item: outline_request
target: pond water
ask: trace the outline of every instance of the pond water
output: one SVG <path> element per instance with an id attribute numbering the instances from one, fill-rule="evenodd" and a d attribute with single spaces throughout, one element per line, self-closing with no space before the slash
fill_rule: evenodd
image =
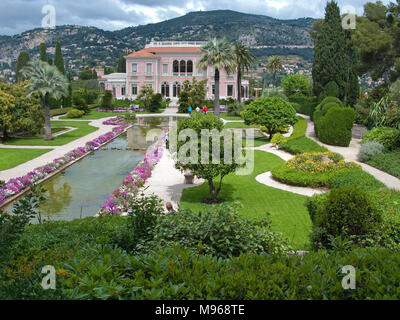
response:
<path id="1" fill-rule="evenodd" d="M 50 180 L 41 185 L 46 192 L 45 196 L 46 200 L 40 209 L 44 220 L 70 220 L 88 217 L 92 217 L 96 215 L 109 195 L 115 190 L 119 188 L 126 177 L 144 158 L 147 147 L 151 145 L 155 137 L 161 134 L 160 124 L 162 123 L 161 119 L 151 119 L 146 119 L 145 127 L 135 126 L 131 128 L 125 133 L 111 142 L 106 146 L 89 155 L 80 161 L 72 165 Z M 5 210 L 12 213 L 12 204 Z"/>

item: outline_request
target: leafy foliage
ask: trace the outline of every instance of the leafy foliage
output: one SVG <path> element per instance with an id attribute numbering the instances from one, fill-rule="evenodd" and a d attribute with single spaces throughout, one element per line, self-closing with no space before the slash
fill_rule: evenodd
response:
<path id="1" fill-rule="evenodd" d="M 194 111 L 197 107 L 201 108 L 202 105 L 206 96 L 207 90 L 206 85 L 208 81 L 202 80 L 204 81 L 197 81 L 194 77 L 192 82 L 187 80 L 183 82 L 181 92 L 179 96 L 179 100 L 178 102 L 179 108 L 178 113 L 187 113 L 190 106 Z"/>
<path id="2" fill-rule="evenodd" d="M 259 98 L 251 103 L 246 109 L 243 113 L 243 117 L 246 125 L 254 124 L 266 127 L 268 131 L 271 136 L 275 133 L 281 128 L 286 127 L 289 125 L 294 125 L 297 121 L 296 112 L 291 104 L 279 98 Z"/>
<path id="3" fill-rule="evenodd" d="M 370 131 L 365 132 L 362 141 L 362 143 L 364 143 L 372 141 L 378 142 L 384 145 L 387 149 L 392 150 L 398 147 L 400 147 L 400 130 L 388 127 L 380 127 L 378 128 L 374 128 Z"/>
<path id="4" fill-rule="evenodd" d="M 368 161 L 375 156 L 379 154 L 383 154 L 386 150 L 385 146 L 381 143 L 376 141 L 369 141 L 367 142 L 362 144 L 360 149 L 359 156 L 359 160 L 362 162 L 366 162 Z"/>
<path id="5" fill-rule="evenodd" d="M 310 78 L 306 76 L 300 74 L 296 74 L 294 75 L 290 75 L 282 80 L 282 86 L 284 90 L 286 96 L 290 97 L 295 96 L 302 96 L 309 97 L 311 94 L 311 85 Z"/>

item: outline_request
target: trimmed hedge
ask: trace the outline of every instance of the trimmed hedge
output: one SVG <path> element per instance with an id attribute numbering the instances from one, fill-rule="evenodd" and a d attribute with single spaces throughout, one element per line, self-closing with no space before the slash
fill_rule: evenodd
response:
<path id="1" fill-rule="evenodd" d="M 330 145 L 348 147 L 352 139 L 352 129 L 354 124 L 355 116 L 355 112 L 353 108 L 331 107 L 327 112 L 325 116 L 320 119 L 318 125 L 318 133 L 317 135 L 320 141 Z"/>
<path id="2" fill-rule="evenodd" d="M 293 105 L 298 113 L 310 116 L 312 117 L 316 107 L 318 103 L 316 98 L 312 97 L 304 96 L 291 96 L 290 95 L 289 100 Z"/>
<path id="3" fill-rule="evenodd" d="M 50 115 L 51 117 L 55 116 L 64 115 L 69 112 L 72 108 L 59 108 L 57 109 L 51 109 L 50 111 Z"/>

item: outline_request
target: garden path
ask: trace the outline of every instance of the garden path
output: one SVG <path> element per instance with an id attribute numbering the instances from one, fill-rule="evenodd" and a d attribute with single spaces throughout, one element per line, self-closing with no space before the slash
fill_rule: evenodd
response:
<path id="1" fill-rule="evenodd" d="M 30 149 L 53 149 L 53 150 L 38 157 L 34 159 L 24 163 L 18 166 L 8 170 L 0 171 L 0 180 L 7 181 L 10 179 L 19 177 L 23 176 L 32 171 L 36 168 L 44 165 L 48 163 L 53 161 L 54 159 L 59 158 L 76 148 L 84 146 L 88 142 L 112 130 L 113 126 L 108 125 L 104 125 L 102 122 L 114 117 L 110 117 L 101 119 L 90 121 L 91 126 L 99 128 L 98 130 L 85 136 L 80 138 L 65 145 L 61 146 L 46 146 L 42 147 L 36 146 L 8 146 L 0 145 L 0 148 Z M 79 120 L 67 120 L 70 121 L 81 121 Z M 59 118 L 54 118 L 51 120 L 56 120 Z"/>
<path id="2" fill-rule="evenodd" d="M 358 161 L 358 157 L 359 151 L 361 147 L 361 139 L 353 138 L 351 142 L 349 147 L 340 147 L 328 145 L 323 143 L 318 140 L 315 134 L 314 128 L 314 124 L 311 120 L 309 116 L 297 114 L 307 121 L 307 125 L 306 136 L 321 145 L 333 152 L 339 153 L 343 155 L 346 161 L 351 161 L 355 162 L 361 166 L 363 170 L 367 172 L 386 185 L 390 189 L 400 190 L 400 179 L 388 174 L 369 165 Z"/>

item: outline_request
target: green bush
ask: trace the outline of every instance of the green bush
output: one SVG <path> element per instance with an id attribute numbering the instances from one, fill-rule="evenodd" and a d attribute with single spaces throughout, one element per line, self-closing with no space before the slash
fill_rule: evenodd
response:
<path id="1" fill-rule="evenodd" d="M 60 108 L 58 109 L 51 109 L 50 112 L 50 116 L 53 117 L 57 116 L 64 115 L 72 109 L 73 108 Z"/>
<path id="2" fill-rule="evenodd" d="M 371 131 L 365 132 L 361 143 L 365 143 L 369 141 L 374 141 L 382 143 L 387 149 L 392 150 L 398 147 L 400 147 L 400 130 L 394 129 L 396 128 L 384 127 L 380 127 L 376 128 L 373 128 Z"/>
<path id="3" fill-rule="evenodd" d="M 246 107 L 244 103 L 235 102 L 233 103 L 228 105 L 227 110 L 227 114 L 231 116 L 241 116 L 241 112 L 245 110 Z"/>
<path id="4" fill-rule="evenodd" d="M 325 86 L 324 91 L 324 96 L 329 97 L 339 97 L 340 92 L 339 87 L 335 81 L 331 81 Z"/>
<path id="5" fill-rule="evenodd" d="M 354 243 L 364 242 L 370 238 L 374 238 L 382 223 L 382 215 L 376 203 L 371 197 L 369 193 L 355 187 L 343 187 L 341 188 L 332 190 L 328 195 L 324 195 L 322 200 L 315 196 L 307 203 L 313 223 L 313 232 L 311 236 L 312 244 L 314 248 L 332 248 L 332 239 L 342 238 L 340 239 L 350 240 Z"/>
<path id="6" fill-rule="evenodd" d="M 276 134 L 275 134 L 271 140 L 271 144 L 275 145 L 273 146 L 278 146 L 282 144 L 282 143 L 286 141 L 286 139 L 282 134 L 278 133 Z"/>
<path id="7" fill-rule="evenodd" d="M 335 103 L 339 105 L 339 106 L 343 106 L 343 105 L 342 101 L 338 98 L 333 96 L 329 96 L 325 98 L 321 101 L 320 105 L 321 107 L 322 108 L 325 104 L 330 103 Z"/>
<path id="8" fill-rule="evenodd" d="M 354 124 L 355 116 L 355 112 L 353 108 L 333 107 L 327 111 L 326 115 L 319 119 L 317 127 L 318 127 L 318 131 L 316 131 L 318 137 L 321 142 L 331 145 L 348 147 L 352 139 L 352 129 Z"/>
<path id="9" fill-rule="evenodd" d="M 105 90 L 101 96 L 100 99 L 101 103 L 101 108 L 103 109 L 112 110 L 113 108 L 112 99 L 113 101 L 113 95 L 112 91 L 108 90 Z"/>
<path id="10" fill-rule="evenodd" d="M 86 112 L 76 109 L 71 109 L 66 115 L 67 118 L 81 118 L 85 113 Z"/>
<path id="11" fill-rule="evenodd" d="M 298 113 L 310 116 L 312 117 L 314 112 L 317 105 L 317 101 L 314 97 L 304 96 L 294 95 L 296 96 L 291 96 L 290 95 L 289 100 L 293 105 Z"/>
<path id="12" fill-rule="evenodd" d="M 242 218 L 238 210 L 238 206 L 224 205 L 219 205 L 212 208 L 205 208 L 200 212 L 194 212 L 190 210 L 184 210 L 165 216 L 160 216 L 155 226 L 151 230 L 151 240 L 141 239 L 140 244 L 143 250 L 147 252 L 159 248 L 170 247 L 174 244 L 178 244 L 179 246 L 215 256 L 223 258 L 238 256 L 245 253 L 281 253 L 286 252 L 289 248 L 286 241 L 281 238 L 277 233 L 272 232 L 270 220 L 266 217 L 265 219 L 255 221 Z"/>
<path id="13" fill-rule="evenodd" d="M 296 75 L 290 75 L 283 79 L 282 80 L 282 86 L 284 90 L 285 95 L 289 97 L 294 96 L 310 96 L 311 94 L 311 83 L 310 78 L 304 75 L 298 74 L 294 74 Z"/>
<path id="14" fill-rule="evenodd" d="M 375 156 L 379 154 L 383 154 L 385 151 L 385 147 L 382 143 L 375 141 L 369 141 L 367 142 L 362 144 L 360 150 L 358 157 L 361 162 L 366 162 L 368 161 Z"/>
<path id="15" fill-rule="evenodd" d="M 383 154 L 378 154 L 374 156 L 367 162 L 368 164 L 385 172 L 400 179 L 400 150 L 399 149 Z"/>

